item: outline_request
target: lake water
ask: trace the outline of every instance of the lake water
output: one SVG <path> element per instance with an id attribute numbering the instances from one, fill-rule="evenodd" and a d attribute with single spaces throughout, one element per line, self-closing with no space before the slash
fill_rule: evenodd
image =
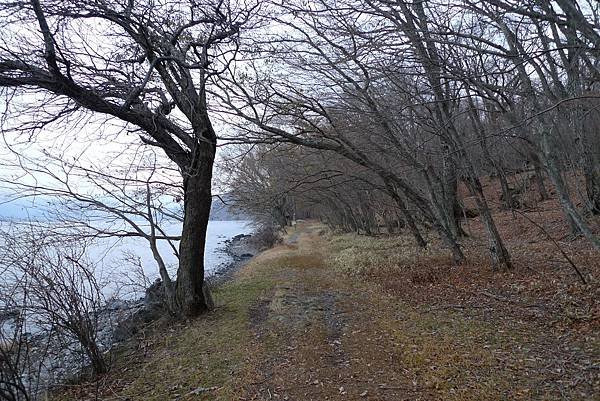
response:
<path id="1" fill-rule="evenodd" d="M 143 294 L 145 288 L 159 277 L 158 266 L 152 255 L 148 242 L 142 238 L 128 237 L 120 239 L 109 238 L 97 240 L 86 249 L 88 260 L 94 264 L 96 278 L 103 288 L 103 292 L 106 297 L 116 296 L 120 298 L 127 298 L 138 297 Z M 251 221 L 210 221 L 208 225 L 207 238 L 205 252 L 205 268 L 206 276 L 210 277 L 221 267 L 232 262 L 232 257 L 224 251 L 225 242 L 240 234 L 249 234 L 254 230 Z M 177 259 L 173 250 L 166 241 L 158 241 L 158 248 L 173 279 L 177 269 Z M 181 223 L 174 223 L 163 227 L 168 235 L 178 236 L 181 232 Z M 174 246 L 178 249 L 178 242 L 174 242 Z"/>
<path id="2" fill-rule="evenodd" d="M 98 280 L 106 284 L 105 295 L 109 296 L 123 285 L 140 281 L 140 273 L 138 266 L 142 268 L 147 285 L 159 277 L 158 266 L 152 255 L 148 242 L 141 238 L 128 238 L 118 240 L 110 239 L 100 240 L 89 252 L 90 259 L 97 263 L 96 271 Z M 205 253 L 205 268 L 206 276 L 210 277 L 221 267 L 232 262 L 232 257 L 224 252 L 225 242 L 240 234 L 250 234 L 254 230 L 251 221 L 210 221 L 208 225 Z M 174 278 L 177 267 L 177 259 L 167 241 L 159 241 L 158 247 L 172 277 Z M 179 235 L 181 231 L 181 224 L 173 224 L 164 228 L 168 235 Z M 124 293 L 118 294 L 122 297 L 126 297 L 133 287 L 127 287 Z M 178 241 L 173 244 L 178 247 Z"/>
<path id="3" fill-rule="evenodd" d="M 148 242 L 141 238 L 129 237 L 121 240 L 109 239 L 97 240 L 86 249 L 88 259 L 94 263 L 94 275 L 102 287 L 103 294 L 107 299 L 114 296 L 122 299 L 136 299 L 144 295 L 145 288 L 159 276 L 157 264 L 152 255 Z M 46 315 L 39 315 L 34 309 L 26 314 L 24 330 L 29 336 L 35 335 L 41 347 L 33 347 L 35 355 L 35 350 L 52 351 L 34 358 L 31 366 L 32 370 L 24 376 L 25 382 L 31 384 L 32 388 L 42 388 L 51 383 L 60 382 L 87 363 L 78 346 L 64 348 L 64 344 L 55 339 L 73 338 L 68 336 L 64 337 L 49 336 Z M 251 234 L 254 228 L 249 221 L 209 221 L 205 251 L 205 270 L 208 278 L 221 267 L 232 262 L 232 257 L 224 251 L 225 242 L 240 234 Z M 18 274 L 2 274 L 10 269 L 10 261 L 5 261 L 0 254 L 0 311 L 11 311 L 3 301 L 12 298 L 12 285 L 20 280 Z M 107 309 L 108 313 L 97 328 L 97 340 L 101 347 L 109 347 L 114 340 L 113 335 L 114 318 L 111 310 Z M 0 345 L 9 343 L 17 331 L 14 317 L 7 315 L 4 319 L 0 318 Z M 177 267 L 177 258 L 166 241 L 159 241 L 160 252 L 174 279 Z M 181 224 L 173 224 L 162 228 L 170 235 L 180 235 Z M 18 238 L 18 229 L 11 234 Z M 0 229 L 2 224 L 12 227 L 9 223 L 0 223 Z M 10 301 L 11 308 L 15 305 Z M 9 290 L 4 295 L 4 289 Z M 17 302 L 22 297 L 17 296 Z"/>

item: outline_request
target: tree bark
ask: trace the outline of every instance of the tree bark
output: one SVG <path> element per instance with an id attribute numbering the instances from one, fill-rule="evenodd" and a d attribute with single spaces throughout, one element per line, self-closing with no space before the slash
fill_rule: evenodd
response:
<path id="1" fill-rule="evenodd" d="M 591 167 L 585 171 L 586 192 L 588 199 L 589 207 L 591 211 L 594 215 L 600 215 L 600 164 L 596 164 L 588 167 Z"/>
<path id="2" fill-rule="evenodd" d="M 423 237 L 420 232 L 412 216 L 408 210 L 406 204 L 400 195 L 396 191 L 392 183 L 387 180 L 385 180 L 386 187 L 388 191 L 388 193 L 397 204 L 417 244 L 421 248 L 427 248 L 427 241 Z"/>
<path id="3" fill-rule="evenodd" d="M 492 262 L 493 269 L 497 270 L 499 265 L 507 270 L 512 269 L 512 264 L 510 254 L 506 248 L 497 229 L 480 181 L 473 171 L 473 167 L 469 164 L 471 172 L 471 177 L 466 183 L 475 194 L 475 199 L 481 216 L 488 235 L 489 247 L 489 251 Z"/>
<path id="4" fill-rule="evenodd" d="M 544 160 L 547 168 L 548 173 L 556 188 L 560 203 L 567 218 L 571 225 L 587 238 L 596 250 L 600 250 L 600 240 L 593 232 L 577 210 L 570 197 L 567 186 L 563 179 L 553 155 L 549 137 L 550 128 L 544 126 L 542 130 L 541 137 L 542 147 Z M 543 125 L 546 122 L 542 121 Z"/>
<path id="5" fill-rule="evenodd" d="M 184 172 L 184 218 L 179 251 L 179 264 L 176 281 L 175 298 L 179 313 L 183 316 L 189 317 L 199 315 L 209 309 L 209 301 L 205 295 L 204 280 L 204 256 L 207 228 L 212 201 L 211 187 L 215 148 L 213 144 L 198 143 L 194 158 L 191 162 L 192 167 Z"/>
<path id="6" fill-rule="evenodd" d="M 545 201 L 551 198 L 550 197 L 544 183 L 544 179 L 542 169 L 542 164 L 539 158 L 536 154 L 532 154 L 532 162 L 534 167 L 535 175 L 534 174 L 540 197 L 540 201 Z"/>
<path id="7" fill-rule="evenodd" d="M 463 236 L 464 232 L 460 225 L 460 214 L 461 208 L 458 201 L 458 187 L 457 164 L 452 154 L 448 149 L 447 144 L 446 146 L 443 173 L 443 186 L 442 190 L 444 209 L 449 227 L 454 237 L 458 238 Z"/>
<path id="8" fill-rule="evenodd" d="M 102 353 L 98 347 L 95 340 L 90 338 L 86 336 L 86 338 L 79 339 L 84 345 L 85 351 L 87 355 L 90 360 L 93 372 L 96 375 L 105 374 L 108 370 L 108 366 L 105 360 Z"/>

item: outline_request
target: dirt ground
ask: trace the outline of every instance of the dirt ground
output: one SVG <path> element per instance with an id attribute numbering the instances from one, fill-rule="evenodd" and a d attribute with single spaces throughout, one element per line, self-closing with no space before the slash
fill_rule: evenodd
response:
<path id="1" fill-rule="evenodd" d="M 485 305 L 445 305 L 428 302 L 406 303 L 400 294 L 386 290 L 386 283 L 375 286 L 363 279 L 348 277 L 331 268 L 322 252 L 325 248 L 318 226 L 305 225 L 279 252 L 276 286 L 250 308 L 250 319 L 253 335 L 251 365 L 253 369 L 253 381 L 240 383 L 243 390 L 239 400 L 435 400 L 582 399 L 598 399 L 600 388 L 598 379 L 599 357 L 595 334 L 574 339 L 563 333 L 553 333 L 530 321 L 521 320 L 521 313 L 510 313 L 520 306 L 510 305 L 497 308 L 489 302 Z"/>
<path id="2" fill-rule="evenodd" d="M 291 231 L 282 244 L 258 255 L 238 272 L 235 278 L 215 291 L 216 311 L 194 321 L 150 327 L 129 344 L 115 352 L 112 371 L 95 382 L 61 388 L 53 398 L 63 400 L 279 400 L 302 401 L 345 400 L 600 400 L 600 355 L 597 272 L 585 271 L 590 282 L 582 286 L 567 268 L 518 267 L 513 272 L 495 273 L 477 263 L 460 267 L 452 266 L 447 252 L 421 251 L 412 256 L 401 238 L 369 238 L 353 235 L 333 235 L 318 223 L 306 222 Z M 572 255 L 579 264 L 591 257 Z"/>

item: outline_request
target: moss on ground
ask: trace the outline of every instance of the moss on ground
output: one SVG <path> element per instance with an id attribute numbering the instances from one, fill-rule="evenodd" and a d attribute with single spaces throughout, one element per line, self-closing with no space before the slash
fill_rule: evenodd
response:
<path id="1" fill-rule="evenodd" d="M 213 294 L 217 305 L 216 310 L 203 317 L 187 323 L 161 323 L 148 329 L 128 345 L 114 351 L 114 365 L 109 374 L 101 378 L 99 382 L 60 390 L 54 394 L 53 400 L 86 399 L 97 394 L 100 399 L 114 399 L 110 396 L 118 395 L 117 399 L 159 401 L 175 399 L 181 400 L 192 399 L 229 400 L 234 399 L 235 383 L 244 379 L 239 375 L 244 372 L 248 354 L 252 352 L 248 347 L 252 338 L 249 323 L 249 306 L 274 287 L 274 260 L 264 263 L 251 262 L 253 273 L 245 275 L 216 289 Z"/>

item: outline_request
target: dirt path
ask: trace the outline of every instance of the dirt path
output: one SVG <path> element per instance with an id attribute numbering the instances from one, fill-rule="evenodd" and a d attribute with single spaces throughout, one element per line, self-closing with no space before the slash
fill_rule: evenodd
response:
<path id="1" fill-rule="evenodd" d="M 412 308 L 364 283 L 356 282 L 328 267 L 320 246 L 321 239 L 316 230 L 309 227 L 291 236 L 293 240 L 280 248 L 274 273 L 276 286 L 250 308 L 250 319 L 253 336 L 250 379 L 242 383 L 241 400 L 424 400 L 449 399 L 463 400 L 542 399 L 586 399 L 598 383 L 589 377 L 572 378 L 558 345 L 526 325 L 499 327 L 487 321 L 473 321 L 469 317 L 446 310 L 434 311 Z M 572 386 L 581 386 L 580 398 L 572 390 Z M 544 352 L 556 348 L 550 361 Z"/>
<path id="2" fill-rule="evenodd" d="M 392 330 L 385 326 L 391 312 L 393 321 L 399 317 L 393 305 L 388 304 L 375 293 L 367 293 L 365 287 L 328 268 L 324 256 L 319 251 L 319 238 L 313 229 L 291 235 L 292 241 L 288 241 L 288 256 L 277 272 L 279 283 L 270 294 L 251 308 L 251 320 L 255 341 L 252 348 L 258 349 L 254 383 L 246 386 L 242 400 L 382 400 L 429 399 L 430 394 L 412 377 L 408 377 L 400 359 L 395 354 L 399 345 Z"/>
<path id="3" fill-rule="evenodd" d="M 318 253 L 318 238 L 312 230 L 294 234 L 288 242 L 290 257 L 287 265 L 281 267 L 278 273 L 281 283 L 274 288 L 272 293 L 251 309 L 251 318 L 256 348 L 270 354 L 268 358 L 261 358 L 256 367 L 257 380 L 246 388 L 246 394 L 241 398 L 264 400 L 276 399 L 289 400 L 366 399 L 401 399 L 397 390 L 376 380 L 377 376 L 365 377 L 361 367 L 370 367 L 371 363 L 361 353 L 362 341 L 356 341 L 356 337 L 368 326 L 373 324 L 350 281 L 330 272 L 324 264 L 323 255 Z M 376 361 L 384 355 L 371 355 Z"/>

